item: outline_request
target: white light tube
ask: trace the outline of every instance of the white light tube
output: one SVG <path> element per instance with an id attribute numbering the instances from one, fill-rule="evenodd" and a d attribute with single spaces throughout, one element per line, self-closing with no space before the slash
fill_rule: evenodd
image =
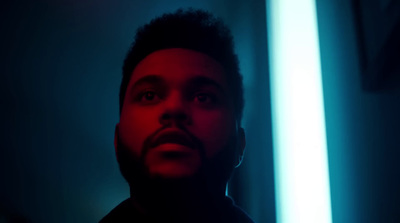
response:
<path id="1" fill-rule="evenodd" d="M 271 100 L 272 112 L 275 178 L 277 219 L 277 223 L 332 223 L 330 196 L 329 173 L 328 167 L 324 110 L 320 62 L 318 31 L 317 24 L 315 0 L 266 0 L 270 67 Z"/>

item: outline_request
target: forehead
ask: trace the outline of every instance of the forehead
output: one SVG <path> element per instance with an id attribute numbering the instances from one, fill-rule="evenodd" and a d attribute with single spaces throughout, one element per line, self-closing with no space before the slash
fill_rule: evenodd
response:
<path id="1" fill-rule="evenodd" d="M 222 65 L 208 55 L 193 50 L 178 48 L 173 48 L 171 49 L 166 49 L 153 52 L 146 57 L 138 64 L 134 70 L 129 84 L 130 86 L 143 77 L 150 75 L 157 75 L 162 77 L 167 83 L 174 84 L 180 84 L 185 83 L 186 80 L 199 76 L 205 77 L 211 79 L 220 84 L 223 88 L 227 89 L 227 82 L 224 70 Z"/>

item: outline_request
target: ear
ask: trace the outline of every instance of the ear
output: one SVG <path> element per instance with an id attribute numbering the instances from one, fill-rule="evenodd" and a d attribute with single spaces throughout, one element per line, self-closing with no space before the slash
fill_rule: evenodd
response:
<path id="1" fill-rule="evenodd" d="M 243 128 L 241 126 L 238 130 L 238 135 L 237 139 L 238 139 L 237 145 L 238 153 L 238 162 L 236 166 L 234 167 L 239 167 L 243 159 L 244 155 L 244 154 L 246 143 L 245 133 Z"/>
<path id="2" fill-rule="evenodd" d="M 118 146 L 119 129 L 119 123 L 117 123 L 115 128 L 114 139 L 114 147 L 117 160 L 118 161 L 119 161 L 118 158 L 118 148 L 119 144 Z"/>

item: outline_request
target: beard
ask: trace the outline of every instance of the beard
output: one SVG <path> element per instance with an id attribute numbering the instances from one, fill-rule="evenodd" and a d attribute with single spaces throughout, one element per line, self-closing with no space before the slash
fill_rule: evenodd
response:
<path id="1" fill-rule="evenodd" d="M 192 175 L 178 178 L 169 178 L 158 175 L 151 175 L 144 162 L 144 157 L 139 157 L 131 152 L 131 151 L 118 137 L 118 147 L 117 152 L 119 167 L 123 176 L 127 181 L 130 187 L 131 197 L 146 206 L 146 202 L 149 205 L 159 204 L 163 209 L 166 206 L 184 206 L 188 207 L 188 204 L 196 202 L 196 206 L 203 201 L 208 204 L 211 198 L 212 201 L 225 196 L 225 189 L 228 182 L 237 163 L 238 151 L 236 140 L 236 136 L 233 136 L 226 144 L 223 149 L 210 159 L 206 159 L 203 151 L 198 151 L 202 154 L 201 165 L 197 171 Z M 177 201 L 174 203 L 170 202 Z M 199 149 L 204 150 L 204 148 Z"/>

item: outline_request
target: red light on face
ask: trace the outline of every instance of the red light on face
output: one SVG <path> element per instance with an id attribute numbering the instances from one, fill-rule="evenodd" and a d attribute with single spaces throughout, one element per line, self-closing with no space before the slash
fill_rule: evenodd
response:
<path id="1" fill-rule="evenodd" d="M 216 154 L 223 149 L 235 132 L 236 127 L 234 113 L 229 99 L 227 83 L 223 67 L 211 57 L 195 51 L 177 48 L 157 51 L 149 55 L 139 63 L 133 72 L 127 91 L 121 114 L 119 126 L 119 136 L 123 143 L 130 149 L 132 153 L 139 157 L 143 155 L 142 159 L 151 174 L 169 177 L 182 177 L 192 175 L 201 167 L 206 159 L 210 159 Z M 150 146 L 144 144 L 150 138 Z"/>
<path id="2" fill-rule="evenodd" d="M 149 169 L 149 173 L 153 175 L 159 175 L 171 177 L 176 177 L 189 176 L 194 174 L 198 169 L 201 165 L 201 157 L 199 151 L 189 147 L 177 144 L 168 143 L 162 144 L 150 150 L 147 154 L 145 158 L 145 163 Z"/>

